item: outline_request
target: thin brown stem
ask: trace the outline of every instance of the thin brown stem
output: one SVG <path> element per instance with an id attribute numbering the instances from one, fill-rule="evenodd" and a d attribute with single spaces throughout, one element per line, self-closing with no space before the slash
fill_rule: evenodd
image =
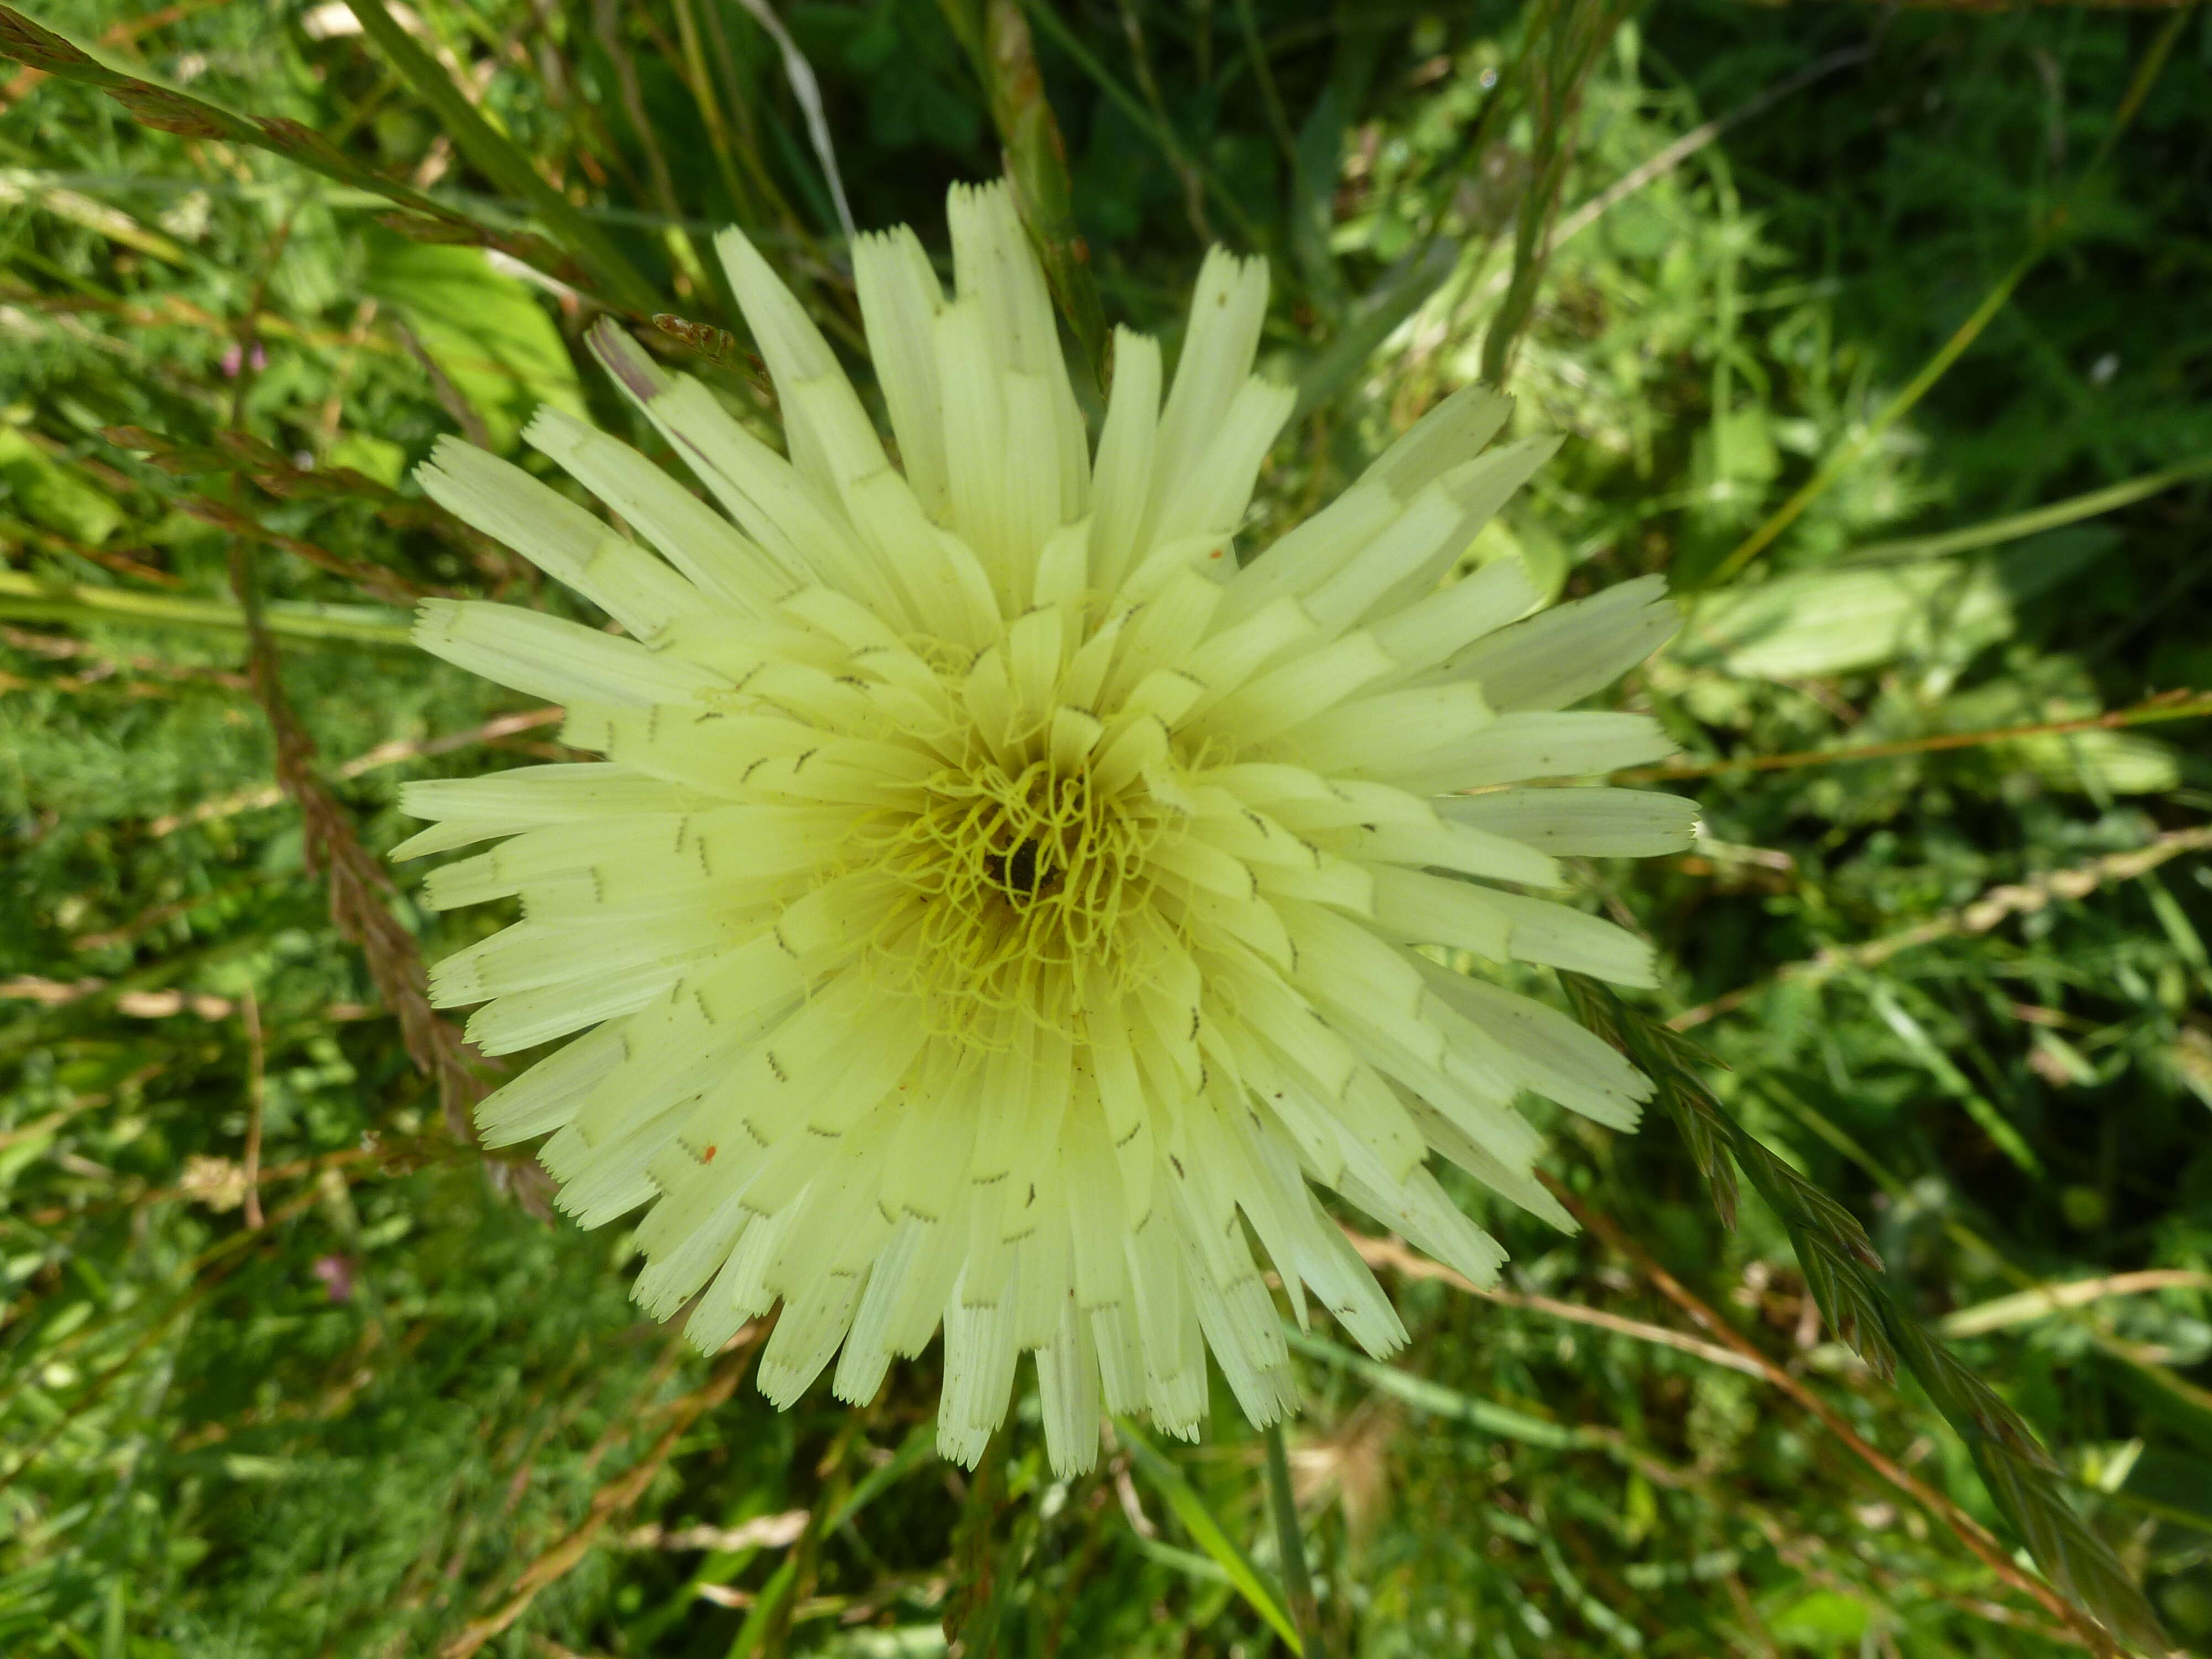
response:
<path id="1" fill-rule="evenodd" d="M 1386 1267 L 1404 1278 L 1434 1280 L 1494 1304 L 1521 1309 L 1685 1352 L 1719 1366 L 1754 1376 L 1764 1376 L 1760 1366 L 1732 1350 L 1676 1330 L 1548 1297 L 1477 1285 L 1451 1268 L 1425 1259 L 1396 1240 L 1371 1237 L 1346 1227 L 1343 1231 L 1358 1255 L 1371 1267 Z"/>
<path id="2" fill-rule="evenodd" d="M 419 943 L 390 907 L 391 883 L 380 862 L 361 844 L 346 810 L 318 774 L 315 744 L 298 719 L 283 684 L 279 654 L 264 617 L 251 538 L 234 533 L 230 539 L 227 568 L 247 636 L 246 666 L 252 694 L 263 710 L 273 738 L 277 785 L 302 813 L 307 866 L 326 879 L 331 918 L 342 937 L 362 950 L 373 981 L 400 1024 L 403 1044 L 417 1069 L 436 1084 L 446 1121 L 458 1139 L 476 1140 L 470 1109 L 486 1088 L 478 1073 L 479 1057 L 455 1025 L 431 1007 Z M 290 229 L 289 216 L 264 258 L 237 326 L 240 362 L 231 426 L 243 431 L 258 321 L 270 277 Z M 228 480 L 229 511 L 238 510 L 239 477 L 234 472 Z M 494 1180 L 503 1177 L 507 1165 L 492 1165 Z"/>
<path id="3" fill-rule="evenodd" d="M 2181 689 L 2163 693 L 2128 708 L 2066 720 L 1953 733 L 1939 733 L 1889 743 L 1626 769 L 1612 775 L 1613 782 L 1633 784 L 1663 782 L 1747 772 L 1761 773 L 1984 746 L 2004 742 L 2212 716 L 2212 693 Z"/>
<path id="4" fill-rule="evenodd" d="M 264 1224 L 259 1191 L 265 1088 L 265 1048 L 258 1000 L 250 985 L 244 989 L 239 1005 L 247 1042 L 248 1075 L 248 1115 L 243 1162 L 245 1218 L 249 1227 L 258 1229 Z"/>
<path id="5" fill-rule="evenodd" d="M 560 722 L 565 711 L 548 707 L 500 715 L 477 726 L 435 738 L 394 740 L 381 744 L 331 769 L 332 776 L 348 781 L 410 759 L 441 755 L 483 744 L 497 744 L 519 734 Z M 287 798 L 283 787 L 274 784 L 212 797 L 180 813 L 167 814 L 149 822 L 146 832 L 152 837 L 165 836 L 185 827 L 280 804 Z"/>

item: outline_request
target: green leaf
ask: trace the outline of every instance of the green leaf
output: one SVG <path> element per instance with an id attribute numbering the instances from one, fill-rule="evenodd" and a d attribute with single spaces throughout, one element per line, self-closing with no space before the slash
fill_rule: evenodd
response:
<path id="1" fill-rule="evenodd" d="M 936 1455 L 936 1437 L 933 1425 L 927 1422 L 915 1425 L 888 1460 L 872 1468 L 848 1492 L 822 1529 L 825 1534 L 836 1532 L 887 1490 Z"/>
<path id="2" fill-rule="evenodd" d="M 0 426 L 0 486 L 4 486 L 5 498 L 0 507 L 86 544 L 99 545 L 120 527 L 125 516 L 111 495 L 74 470 L 58 463 L 15 428 Z"/>
<path id="3" fill-rule="evenodd" d="M 2085 794 L 2163 794 L 2179 787 L 2182 780 L 2181 756 L 2167 744 L 2134 733 L 2110 731 L 2087 731 L 2027 738 L 1996 746 L 1997 754 L 2020 760 L 2052 788 Z"/>
<path id="4" fill-rule="evenodd" d="M 1789 1646 L 1827 1650 L 1859 1643 L 1870 1623 L 1870 1607 L 1862 1598 L 1834 1591 L 1819 1589 L 1797 1600 L 1768 1619 L 1769 1630 L 1777 1641 Z"/>
<path id="5" fill-rule="evenodd" d="M 369 434 L 349 433 L 341 435 L 331 447 L 326 459 L 330 466 L 350 469 L 388 488 L 396 488 L 405 470 L 406 453 L 399 445 Z"/>
<path id="6" fill-rule="evenodd" d="M 1175 1462 L 1151 1444 L 1143 1433 L 1126 1419 L 1116 1418 L 1115 1430 L 1146 1479 L 1164 1498 L 1191 1537 L 1226 1576 L 1241 1595 L 1297 1654 L 1304 1651 L 1281 1596 L 1222 1525 Z"/>
<path id="7" fill-rule="evenodd" d="M 757 1595 L 728 1650 L 727 1659 L 749 1659 L 758 1649 L 783 1601 L 790 1595 L 796 1578 L 797 1559 L 795 1553 L 786 1556 Z"/>
<path id="8" fill-rule="evenodd" d="M 2002 555 L 1975 559 L 1933 559 L 1881 565 L 1857 565 L 1784 575 L 1754 587 L 1714 592 L 1701 599 L 1674 652 L 1679 660 L 1742 678 L 1784 681 L 1870 669 L 1896 659 L 1938 654 L 1952 659 L 2013 634 L 2019 605 L 2074 574 L 2117 544 L 2117 535 L 2101 526 L 2051 532 Z"/>
<path id="9" fill-rule="evenodd" d="M 1316 300 L 1332 313 L 1342 309 L 1347 297 L 1344 278 L 1329 244 L 1346 127 L 1346 99 L 1334 81 L 1322 93 L 1297 134 L 1291 204 L 1289 240 L 1291 250 Z"/>
<path id="10" fill-rule="evenodd" d="M 2206 455 L 2142 477 L 2025 512 L 1950 532 L 1877 544 L 1854 553 L 1854 559 L 1925 557 L 2001 544 L 2123 507 L 2212 471 L 2212 455 Z"/>
<path id="11" fill-rule="evenodd" d="M 2015 1127 L 1972 1083 L 1942 1050 L 1919 1020 L 1910 1012 L 1884 983 L 1870 982 L 1869 995 L 1877 1013 L 1944 1090 L 1958 1102 L 1996 1147 L 2026 1174 L 2040 1178 L 2045 1174 L 2042 1162 Z"/>
<path id="12" fill-rule="evenodd" d="M 356 18 L 398 70 L 430 105 L 445 130 L 465 155 L 504 189 L 526 202 L 551 236 L 594 273 L 622 302 L 643 316 L 664 307 L 659 295 L 599 229 L 584 216 L 539 173 L 534 163 L 463 95 L 442 66 L 402 28 L 380 0 L 348 0 Z"/>
<path id="13" fill-rule="evenodd" d="M 368 237 L 366 286 L 369 293 L 399 313 L 430 357 L 483 419 L 494 450 L 510 450 L 537 406 L 547 403 L 581 417 L 586 412 L 574 367 L 561 335 L 526 283 L 494 270 L 480 249 L 413 243 L 389 231 L 376 230 Z"/>

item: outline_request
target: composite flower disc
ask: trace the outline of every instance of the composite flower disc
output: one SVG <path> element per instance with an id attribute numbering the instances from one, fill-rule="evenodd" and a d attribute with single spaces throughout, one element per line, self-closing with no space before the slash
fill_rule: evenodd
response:
<path id="1" fill-rule="evenodd" d="M 1206 1410 L 1208 1350 L 1255 1422 L 1274 1421 L 1294 1400 L 1278 1296 L 1301 1322 L 1316 1303 L 1373 1354 L 1404 1340 L 1395 1312 L 1316 1194 L 1325 1188 L 1475 1280 L 1492 1277 L 1502 1252 L 1437 1186 L 1433 1152 L 1526 1210 L 1567 1224 L 1530 1170 L 1539 1139 L 1513 1104 L 1524 1090 L 1617 1128 L 1633 1126 L 1647 1084 L 1565 1016 L 1449 966 L 1455 951 L 1650 984 L 1650 950 L 1622 928 L 1553 900 L 1562 855 L 1648 855 L 1686 844 L 1692 808 L 1665 794 L 1542 785 L 1659 759 L 1670 745 L 1644 716 L 1563 711 L 1647 656 L 1675 623 L 1656 578 L 1545 611 L 1516 560 L 1449 580 L 1475 532 L 1556 447 L 1548 438 L 1494 445 L 1510 406 L 1481 389 L 1446 398 L 1325 510 L 1241 564 L 1231 544 L 1293 394 L 1250 373 L 1266 302 L 1265 266 L 1215 252 L 1205 264 L 1171 381 L 1152 339 L 1118 332 L 1110 398 L 1094 446 L 1069 384 L 1043 278 L 1002 186 L 952 191 L 953 295 L 904 228 L 855 245 L 858 295 L 898 464 L 821 335 L 752 246 L 732 230 L 720 251 L 773 381 L 787 453 L 779 455 L 696 380 L 666 373 L 609 325 L 594 349 L 720 512 L 626 443 L 550 409 L 526 433 L 636 538 L 504 460 L 447 440 L 419 475 L 431 496 L 604 610 L 621 635 L 493 603 L 428 601 L 416 637 L 446 659 L 567 708 L 563 742 L 605 759 L 408 786 L 405 809 L 434 822 L 403 855 L 496 843 L 433 872 L 426 891 L 441 908 L 519 896 L 523 920 L 439 964 L 433 989 L 492 1054 L 572 1039 L 481 1103 L 488 1142 L 539 1137 L 563 1207 L 590 1226 L 640 1209 L 638 1298 L 709 1351 L 781 1301 L 758 1382 L 786 1406 L 834 1362 L 838 1395 L 869 1399 L 890 1362 L 945 1337 L 939 1443 L 971 1464 L 1006 1413 L 1020 1354 L 1033 1352 L 1054 1466 L 1089 1467 L 1102 1406 L 1192 1435 Z"/>

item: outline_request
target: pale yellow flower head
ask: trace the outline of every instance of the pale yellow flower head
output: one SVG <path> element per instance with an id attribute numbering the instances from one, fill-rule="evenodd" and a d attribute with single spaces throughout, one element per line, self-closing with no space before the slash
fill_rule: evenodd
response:
<path id="1" fill-rule="evenodd" d="M 636 1297 L 711 1351 L 781 1300 L 759 1385 L 787 1406 L 832 1362 L 841 1398 L 871 1398 L 890 1360 L 945 1336 L 940 1445 L 971 1464 L 1006 1413 L 1019 1355 L 1033 1352 L 1054 1466 L 1090 1467 L 1102 1405 L 1190 1436 L 1206 1412 L 1208 1350 L 1255 1422 L 1274 1421 L 1294 1401 L 1271 1267 L 1296 1319 L 1320 1305 L 1374 1354 L 1404 1340 L 1392 1306 L 1315 1196 L 1324 1187 L 1479 1282 L 1502 1255 L 1436 1183 L 1432 1151 L 1524 1208 L 1567 1224 L 1530 1170 L 1539 1139 L 1513 1105 L 1525 1089 L 1614 1127 L 1632 1127 L 1649 1085 L 1616 1053 L 1557 1012 L 1444 966 L 1437 946 L 1650 984 L 1649 948 L 1614 925 L 1526 891 L 1559 886 L 1559 854 L 1653 854 L 1687 842 L 1692 809 L 1676 798 L 1607 788 L 1510 787 L 1654 761 L 1670 745 L 1644 716 L 1560 711 L 1648 655 L 1674 625 L 1656 578 L 1544 612 L 1516 561 L 1443 585 L 1483 524 L 1556 447 L 1549 438 L 1492 447 L 1509 405 L 1476 389 L 1439 404 L 1329 507 L 1241 566 L 1231 546 L 1292 393 L 1250 373 L 1267 300 L 1263 264 L 1209 256 L 1171 381 L 1154 340 L 1121 331 L 1107 415 L 1094 446 L 1071 390 L 1042 276 L 1002 186 L 952 191 L 953 296 L 905 228 L 856 245 L 858 292 L 898 465 L 820 333 L 749 242 L 726 232 L 720 252 L 775 384 L 788 456 L 776 454 L 698 381 L 664 372 L 611 327 L 593 337 L 605 364 L 721 510 L 612 436 L 548 409 L 526 434 L 632 529 L 635 541 L 512 465 L 448 440 L 419 475 L 431 496 L 600 606 L 628 637 L 491 603 L 426 603 L 417 638 L 439 656 L 568 708 L 563 741 L 606 759 L 408 787 L 406 810 L 436 821 L 403 855 L 497 842 L 428 878 L 441 908 L 520 895 L 524 920 L 438 966 L 439 1001 L 481 1004 L 469 1032 L 493 1054 L 585 1033 L 482 1103 L 489 1142 L 538 1137 L 566 1209 L 590 1226 L 643 1207 Z"/>

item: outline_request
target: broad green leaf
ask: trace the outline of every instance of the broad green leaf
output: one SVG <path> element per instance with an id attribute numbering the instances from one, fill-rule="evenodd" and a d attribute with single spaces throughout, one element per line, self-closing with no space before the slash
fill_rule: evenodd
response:
<path id="1" fill-rule="evenodd" d="M 1870 1623 L 1870 1609 L 1865 1600 L 1832 1590 L 1817 1590 L 1797 1600 L 1768 1619 L 1769 1627 L 1775 1639 L 1784 1645 L 1821 1650 L 1858 1644 Z"/>
<path id="2" fill-rule="evenodd" d="M 1939 655 L 1951 660 L 2012 634 L 2019 605 L 2076 572 L 2113 544 L 2113 533 L 2099 526 L 2053 532 L 2000 555 L 1978 559 L 1944 559 L 1831 568 L 1783 576 L 1753 587 L 1717 591 L 1701 599 L 1674 650 L 1678 659 L 1741 678 L 1785 680 L 1870 669 L 1902 658 Z"/>
<path id="3" fill-rule="evenodd" d="M 2087 794 L 2158 794 L 2179 787 L 2181 776 L 2179 756 L 2170 745 L 2148 737 L 2118 731 L 2089 731 L 2028 738 L 1997 746 L 1998 752 L 2019 759 L 2052 788 Z"/>
<path id="4" fill-rule="evenodd" d="M 397 487 L 406 468 L 406 450 L 388 440 L 368 434 L 349 433 L 341 436 L 331 447 L 326 459 L 329 467 L 350 469 L 388 487 Z"/>
<path id="5" fill-rule="evenodd" d="M 76 471 L 54 460 L 16 428 L 0 425 L 0 487 L 4 487 L 0 512 L 24 519 L 82 543 L 96 545 L 106 540 L 123 524 L 124 514 L 110 495 Z"/>
<path id="6" fill-rule="evenodd" d="M 416 243 L 381 230 L 368 237 L 368 293 L 397 311 L 431 358 L 482 419 L 495 451 L 510 451 L 536 407 L 546 403 L 580 416 L 586 414 L 574 363 L 549 315 L 525 283 L 493 269 L 483 251 L 474 248 Z"/>

